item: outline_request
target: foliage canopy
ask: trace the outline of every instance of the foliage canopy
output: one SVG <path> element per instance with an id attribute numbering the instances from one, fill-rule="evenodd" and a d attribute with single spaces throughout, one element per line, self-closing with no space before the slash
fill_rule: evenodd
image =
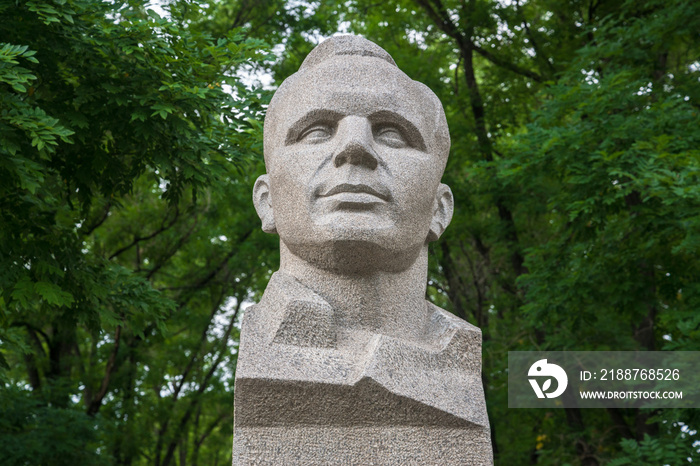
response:
<path id="1" fill-rule="evenodd" d="M 519 0 L 432 0 L 291 2 L 232 0 L 167 2 L 168 17 L 159 16 L 142 1 L 53 0 L 46 2 L 0 0 L 0 367 L 0 456 L 9 464 L 230 464 L 237 318 L 243 304 L 257 299 L 278 262 L 275 239 L 261 233 L 250 200 L 251 183 L 262 170 L 261 124 L 270 92 L 244 85 L 238 75 L 267 70 L 277 84 L 296 70 L 319 39 L 341 30 L 361 34 L 383 46 L 408 75 L 429 85 L 445 105 L 453 143 L 444 181 L 451 186 L 458 203 L 452 225 L 431 251 L 428 298 L 482 328 L 484 340 L 484 378 L 497 464 L 676 464 L 699 459 L 693 436 L 700 420 L 694 410 L 507 410 L 506 366 L 508 350 L 698 350 L 700 312 L 700 6 L 693 1 Z"/>

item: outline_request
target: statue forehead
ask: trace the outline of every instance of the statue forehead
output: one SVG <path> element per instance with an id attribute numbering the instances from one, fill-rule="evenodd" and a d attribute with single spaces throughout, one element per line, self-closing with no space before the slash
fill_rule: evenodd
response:
<path id="1" fill-rule="evenodd" d="M 287 79 L 274 96 L 265 124 L 265 134 L 266 146 L 276 146 L 283 140 L 289 127 L 310 112 L 318 110 L 328 110 L 347 115 L 367 116 L 380 111 L 388 111 L 397 113 L 412 122 L 429 140 L 436 124 L 434 97 L 426 87 L 414 81 L 394 65 L 375 57 L 345 56 L 340 55 L 329 59 L 308 69 L 304 69 Z"/>

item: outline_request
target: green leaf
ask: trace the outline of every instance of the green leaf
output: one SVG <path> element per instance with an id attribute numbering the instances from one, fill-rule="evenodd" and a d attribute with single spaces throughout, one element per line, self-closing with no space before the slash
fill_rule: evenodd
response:
<path id="1" fill-rule="evenodd" d="M 61 307 L 65 306 L 68 307 L 74 302 L 74 298 L 72 294 L 65 291 L 53 283 L 40 281 L 35 283 L 34 286 L 35 291 L 49 304 Z"/>

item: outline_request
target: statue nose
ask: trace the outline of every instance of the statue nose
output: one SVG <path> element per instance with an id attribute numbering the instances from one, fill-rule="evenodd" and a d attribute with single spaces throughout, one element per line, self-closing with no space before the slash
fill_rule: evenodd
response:
<path id="1" fill-rule="evenodd" d="M 351 142 L 335 155 L 334 161 L 335 167 L 340 167 L 346 163 L 354 165 L 361 165 L 374 170 L 378 164 L 377 157 L 372 148 L 364 144 L 355 142 Z"/>
<path id="2" fill-rule="evenodd" d="M 333 160 L 335 167 L 340 167 L 345 164 L 364 166 L 372 170 L 376 169 L 378 162 L 378 156 L 372 146 L 372 133 L 371 126 L 368 121 L 354 121 L 354 118 L 349 117 L 347 123 L 345 130 L 347 137 L 335 155 Z"/>

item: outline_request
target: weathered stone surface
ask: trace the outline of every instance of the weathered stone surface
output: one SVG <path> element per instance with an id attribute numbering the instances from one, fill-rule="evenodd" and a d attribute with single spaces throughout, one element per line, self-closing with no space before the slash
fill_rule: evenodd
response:
<path id="1" fill-rule="evenodd" d="M 481 378 L 481 330 L 425 301 L 428 242 L 437 240 L 451 220 L 454 199 L 448 187 L 440 182 L 449 150 L 449 136 L 442 105 L 427 87 L 408 78 L 381 47 L 357 36 L 340 36 L 325 41 L 311 52 L 298 72 L 285 81 L 272 99 L 265 123 L 265 159 L 268 173 L 257 180 L 252 197 L 265 231 L 280 234 L 281 269 L 273 275 L 260 303 L 248 309 L 243 319 L 235 386 L 234 464 L 492 464 L 492 452 Z"/>

